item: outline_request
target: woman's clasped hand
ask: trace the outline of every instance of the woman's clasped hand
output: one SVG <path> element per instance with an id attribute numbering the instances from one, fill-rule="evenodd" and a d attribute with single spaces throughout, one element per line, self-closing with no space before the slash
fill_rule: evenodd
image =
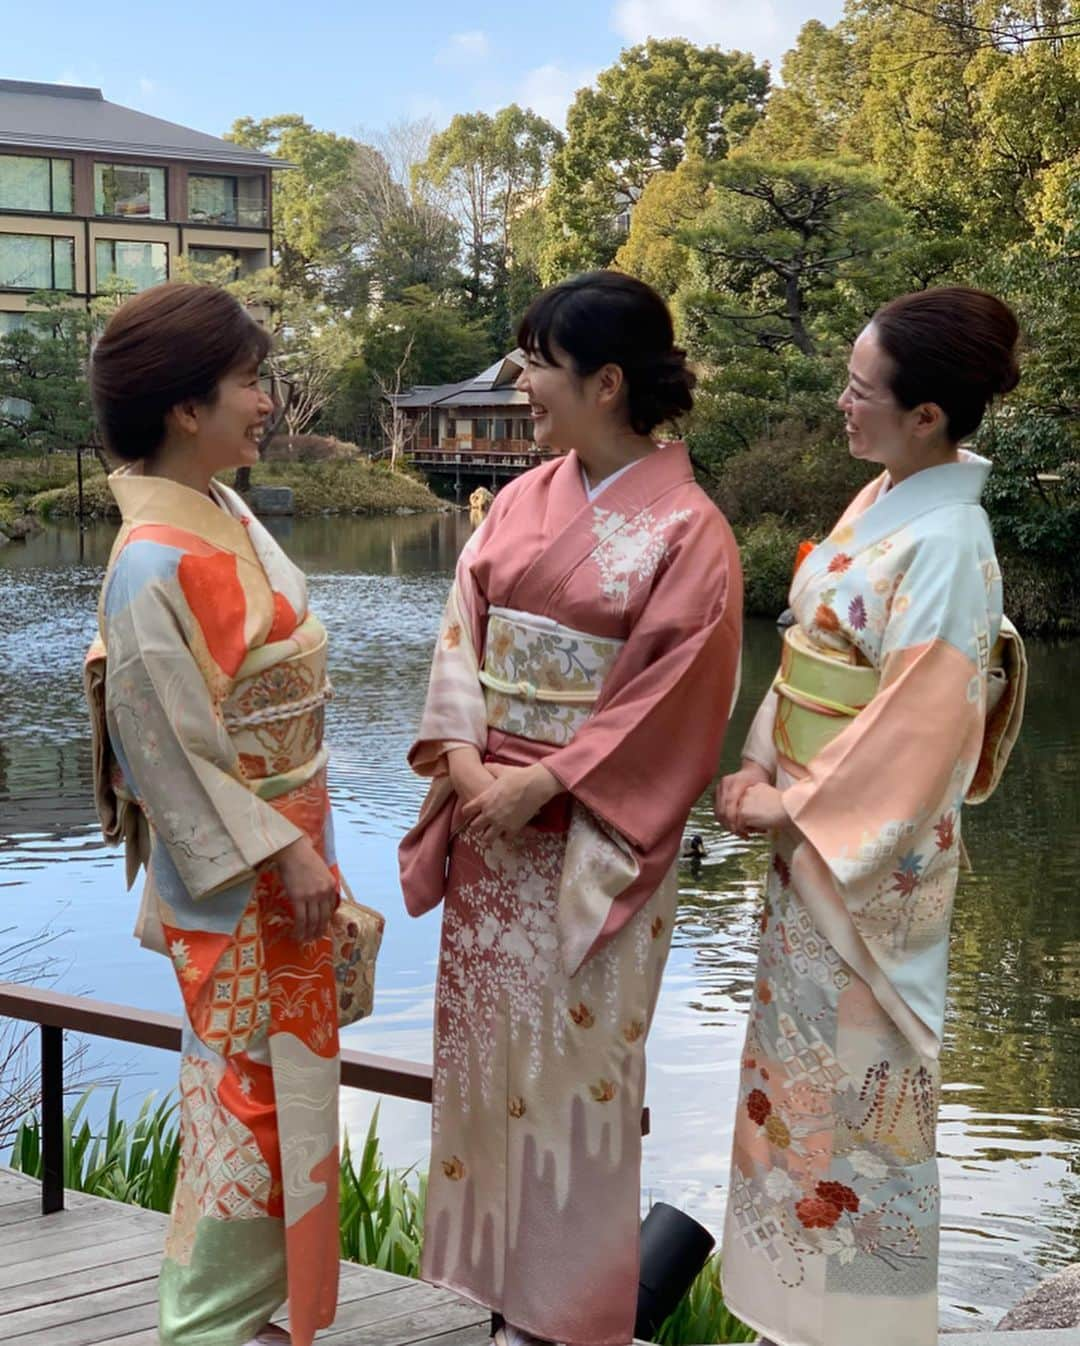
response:
<path id="1" fill-rule="evenodd" d="M 729 830 L 744 838 L 751 834 L 784 826 L 790 820 L 780 792 L 774 787 L 770 773 L 756 762 L 746 758 L 738 772 L 723 777 L 715 788 L 715 811 L 718 821 Z"/>
<path id="2" fill-rule="evenodd" d="M 463 819 L 475 828 L 484 845 L 489 846 L 502 835 L 516 837 L 542 807 L 563 789 L 552 773 L 539 763 L 528 766 L 516 766 L 493 762 L 484 764 L 475 748 L 463 747 L 448 753 L 448 764 L 452 784 L 463 804 Z"/>

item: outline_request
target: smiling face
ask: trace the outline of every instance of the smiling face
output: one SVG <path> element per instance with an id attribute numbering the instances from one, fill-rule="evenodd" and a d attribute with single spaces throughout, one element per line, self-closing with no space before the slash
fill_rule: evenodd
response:
<path id="1" fill-rule="evenodd" d="M 171 413 L 188 435 L 189 451 L 210 476 L 227 469 L 252 465 L 258 461 L 258 444 L 266 421 L 273 409 L 273 401 L 261 386 L 258 366 L 252 363 L 225 373 L 218 385 L 214 402 L 207 404 L 185 404 Z"/>
<path id="2" fill-rule="evenodd" d="M 850 451 L 853 457 L 879 464 L 888 470 L 893 480 L 897 481 L 955 452 L 945 433 L 946 425 L 944 414 L 935 403 L 923 403 L 909 410 L 900 405 L 891 389 L 892 363 L 870 323 L 854 343 L 848 367 L 848 382 L 837 403 L 844 416 Z"/>
<path id="3" fill-rule="evenodd" d="M 526 354 L 526 364 L 515 386 L 528 396 L 534 427 L 534 440 L 539 447 L 565 452 L 587 441 L 596 413 L 595 399 L 589 395 L 591 379 L 582 379 L 573 368 L 571 359 L 565 352 L 556 347 L 551 351 L 557 363 L 548 363 L 538 349 Z"/>

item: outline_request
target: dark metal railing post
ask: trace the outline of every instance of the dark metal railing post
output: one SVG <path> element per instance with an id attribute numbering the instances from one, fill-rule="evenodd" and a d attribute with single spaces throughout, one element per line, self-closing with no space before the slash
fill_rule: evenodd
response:
<path id="1" fill-rule="evenodd" d="M 64 1198 L 63 1031 L 60 1027 L 41 1024 L 42 1143 L 42 1213 L 47 1215 L 64 1209 Z"/>

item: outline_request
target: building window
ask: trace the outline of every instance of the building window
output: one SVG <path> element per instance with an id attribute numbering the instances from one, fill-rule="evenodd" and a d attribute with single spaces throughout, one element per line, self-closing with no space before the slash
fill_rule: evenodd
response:
<path id="1" fill-rule="evenodd" d="M 188 180 L 188 218 L 194 222 L 262 228 L 266 227 L 266 213 L 262 179 L 227 176 L 190 174 Z"/>
<path id="2" fill-rule="evenodd" d="M 486 441 L 489 437 L 489 422 L 487 418 L 479 418 L 475 420 L 475 438 Z"/>
<path id="3" fill-rule="evenodd" d="M 233 249 L 209 247 L 189 246 L 186 254 L 193 267 L 215 267 L 224 259 L 228 259 L 231 263 L 231 279 L 236 280 L 240 273 L 240 261 L 238 252 Z"/>
<path id="4" fill-rule="evenodd" d="M 18 425 L 27 420 L 32 412 L 31 404 L 22 399 L 0 397 L 0 423 L 6 423 L 10 425 Z M 20 313 L 0 312 L 0 341 L 10 334 L 26 327 L 26 314 Z"/>
<path id="5" fill-rule="evenodd" d="M 0 209 L 68 214 L 72 213 L 72 161 L 67 159 L 49 159 L 44 157 L 0 155 Z"/>
<path id="6" fill-rule="evenodd" d="M 44 235 L 0 234 L 0 288 L 28 290 L 44 289 L 70 291 L 74 289 L 74 240 L 70 238 L 56 238 Z"/>
<path id="7" fill-rule="evenodd" d="M 166 219 L 165 169 L 161 168 L 141 167 L 114 164 L 96 163 L 94 167 L 95 197 L 95 214 L 103 216 L 115 216 L 145 219 Z"/>
<path id="8" fill-rule="evenodd" d="M 101 290 L 105 279 L 114 278 L 131 283 L 137 291 L 166 281 L 168 271 L 168 250 L 166 244 L 118 240 L 98 239 L 96 243 L 96 264 L 97 290 Z"/>
<path id="9" fill-rule="evenodd" d="M 526 419 L 519 423 L 519 435 L 523 440 L 532 441 L 533 437 L 533 423 L 531 419 Z"/>

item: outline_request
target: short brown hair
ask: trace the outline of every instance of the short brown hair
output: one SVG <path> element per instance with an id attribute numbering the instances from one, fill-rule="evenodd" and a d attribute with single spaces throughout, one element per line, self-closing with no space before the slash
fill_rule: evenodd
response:
<path id="1" fill-rule="evenodd" d="M 902 296 L 879 308 L 870 324 L 893 365 L 889 388 L 902 407 L 909 410 L 923 403 L 935 403 L 945 412 L 948 438 L 955 444 L 976 431 L 993 396 L 1006 394 L 1017 385 L 1020 375 L 1015 352 L 1020 330 L 1015 314 L 1002 300 L 983 290 L 960 286 L 941 286 Z"/>
<path id="2" fill-rule="evenodd" d="M 214 286 L 173 282 L 153 287 L 126 301 L 112 316 L 94 350 L 90 368 L 90 388 L 96 415 L 107 450 L 123 460 L 137 461 L 151 454 L 164 441 L 166 413 L 183 401 L 213 403 L 220 380 L 234 369 L 260 364 L 271 348 L 270 336 L 233 296 Z"/>

